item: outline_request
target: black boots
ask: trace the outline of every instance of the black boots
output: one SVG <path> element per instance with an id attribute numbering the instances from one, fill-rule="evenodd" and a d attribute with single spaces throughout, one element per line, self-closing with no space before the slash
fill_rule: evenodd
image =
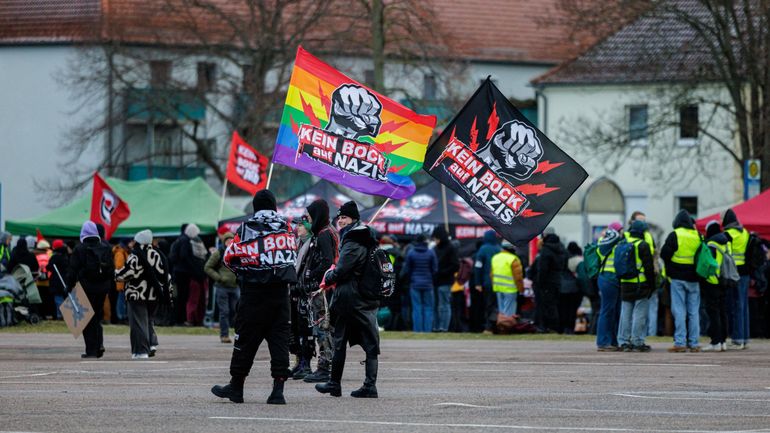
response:
<path id="1" fill-rule="evenodd" d="M 323 369 L 319 367 L 316 371 L 311 374 L 307 375 L 303 380 L 304 382 L 309 383 L 324 383 L 330 381 L 331 376 L 330 375 L 330 371 L 327 369 Z"/>
<path id="2" fill-rule="evenodd" d="M 299 358 L 299 363 L 295 372 L 293 373 L 292 378 L 294 380 L 300 380 L 304 379 L 307 375 L 311 374 L 311 370 L 309 360 L 303 358 Z"/>
<path id="3" fill-rule="evenodd" d="M 325 394 L 329 394 L 335 397 L 341 397 L 341 387 L 340 383 L 330 380 L 329 382 L 321 384 L 320 383 L 315 385 L 315 389 L 319 392 Z"/>
<path id="4" fill-rule="evenodd" d="M 371 358 L 367 357 L 365 364 L 365 379 L 362 387 L 357 390 L 351 392 L 351 396 L 355 398 L 378 398 L 378 394 L 376 385 L 378 366 L 378 358 Z"/>
<path id="5" fill-rule="evenodd" d="M 237 403 L 243 403 L 243 386 L 245 378 L 243 377 L 232 377 L 230 383 L 224 386 L 215 385 L 211 390 L 212 393 L 218 397 L 223 398 L 227 398 L 231 401 Z"/>
<path id="6" fill-rule="evenodd" d="M 273 387 L 272 393 L 270 395 L 267 400 L 267 404 L 282 405 L 286 403 L 283 393 L 284 389 L 284 384 L 287 378 L 274 378 Z"/>

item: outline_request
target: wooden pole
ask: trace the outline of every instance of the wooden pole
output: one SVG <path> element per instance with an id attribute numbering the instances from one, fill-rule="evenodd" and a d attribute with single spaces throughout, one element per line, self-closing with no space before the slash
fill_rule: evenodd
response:
<path id="1" fill-rule="evenodd" d="M 225 199 L 228 182 L 228 180 L 226 176 L 223 185 L 221 196 L 221 200 L 219 214 L 217 221 L 217 225 L 220 220 L 221 220 L 223 212 L 224 202 Z"/>
<path id="2" fill-rule="evenodd" d="M 368 224 L 371 225 L 378 215 L 383 208 L 387 205 L 390 200 L 390 198 L 386 198 L 386 199 L 384 202 L 378 209 L 375 213 L 370 220 Z"/>
<path id="3" fill-rule="evenodd" d="M 441 188 L 443 208 L 444 225 L 447 235 L 449 235 L 448 209 L 448 207 L 446 195 L 446 187 L 442 183 Z"/>
<path id="4" fill-rule="evenodd" d="M 274 164 L 271 162 L 269 169 L 268 178 L 267 180 L 265 189 L 269 189 L 271 181 L 273 170 Z"/>

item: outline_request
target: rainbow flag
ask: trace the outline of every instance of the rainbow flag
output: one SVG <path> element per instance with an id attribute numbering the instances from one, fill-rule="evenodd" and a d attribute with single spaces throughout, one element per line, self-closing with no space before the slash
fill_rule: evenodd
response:
<path id="1" fill-rule="evenodd" d="M 429 140 L 436 122 L 435 116 L 418 114 L 385 96 L 379 94 L 343 74 L 299 47 L 288 90 L 273 157 L 273 162 L 304 171 L 363 193 L 384 196 L 394 199 L 406 198 L 414 194 L 415 186 L 409 175 L 421 169 Z"/>

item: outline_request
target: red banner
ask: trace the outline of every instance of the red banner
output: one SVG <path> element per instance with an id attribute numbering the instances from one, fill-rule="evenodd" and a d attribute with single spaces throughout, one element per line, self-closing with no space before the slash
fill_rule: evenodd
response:
<path id="1" fill-rule="evenodd" d="M 237 132 L 233 132 L 231 147 L 226 174 L 228 180 L 237 186 L 253 195 L 258 191 L 265 188 L 267 181 L 267 170 L 269 162 L 268 158 L 258 152 L 242 139 Z"/>
<path id="2" fill-rule="evenodd" d="M 109 240 L 122 221 L 126 220 L 130 215 L 130 211 L 126 202 L 121 199 L 101 177 L 98 172 L 94 173 L 90 221 L 95 223 L 102 224 L 105 230 L 105 239 Z"/>

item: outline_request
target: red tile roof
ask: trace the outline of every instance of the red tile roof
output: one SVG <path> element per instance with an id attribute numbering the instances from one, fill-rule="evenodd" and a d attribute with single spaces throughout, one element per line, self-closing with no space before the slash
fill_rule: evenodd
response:
<path id="1" fill-rule="evenodd" d="M 0 4 L 0 44 L 71 42 L 84 42 L 102 39 L 114 39 L 136 43 L 190 43 L 189 35 L 178 29 L 185 19 L 167 7 L 175 1 L 149 0 L 3 0 Z M 466 60 L 503 62 L 524 62 L 554 64 L 576 55 L 579 48 L 568 41 L 568 30 L 562 25 L 549 23 L 559 22 L 558 0 L 431 0 L 438 24 L 444 33 L 448 34 L 457 55 Z M 222 43 L 233 42 L 237 37 L 231 30 L 221 25 L 221 20 L 200 19 L 201 25 Z M 234 15 L 244 3 L 231 0 L 209 0 L 225 8 L 231 8 Z M 351 0 L 351 5 L 360 4 Z"/>

